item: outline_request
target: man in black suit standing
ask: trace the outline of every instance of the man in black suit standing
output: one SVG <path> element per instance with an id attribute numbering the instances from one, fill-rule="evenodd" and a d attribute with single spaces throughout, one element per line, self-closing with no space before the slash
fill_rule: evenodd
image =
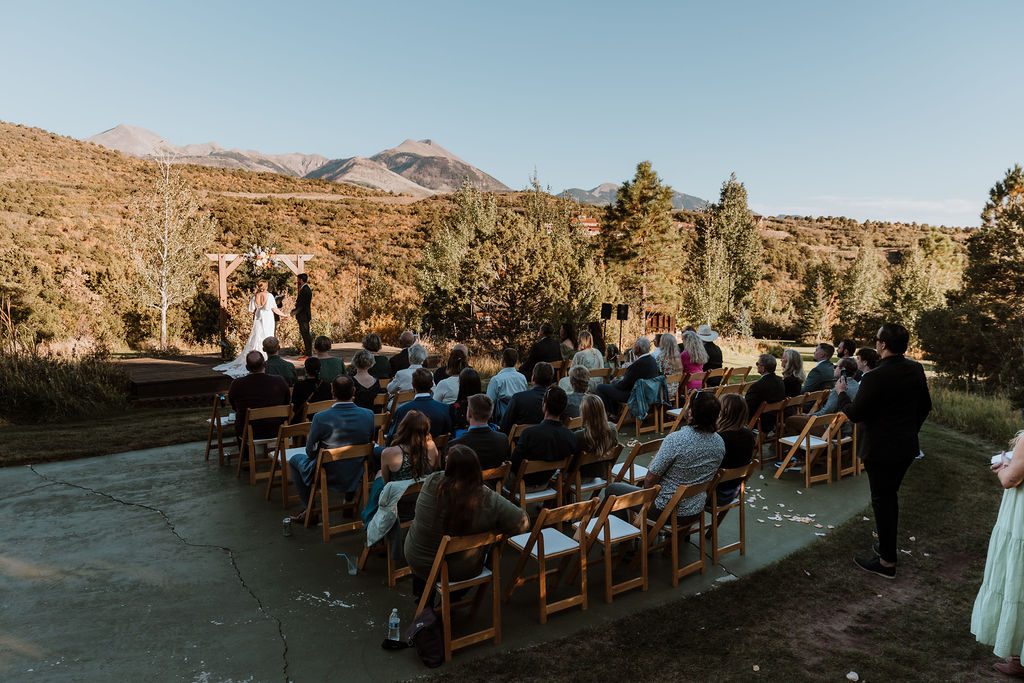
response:
<path id="1" fill-rule="evenodd" d="M 553 326 L 545 321 L 540 328 L 540 339 L 532 345 L 523 363 L 519 368 L 521 373 L 528 378 L 532 377 L 534 366 L 540 362 L 552 363 L 562 360 L 560 344 L 553 336 Z"/>
<path id="2" fill-rule="evenodd" d="M 889 579 L 895 578 L 897 559 L 898 493 L 903 477 L 919 453 L 918 433 L 932 406 L 924 371 L 920 364 L 904 356 L 910 339 L 908 331 L 899 324 L 885 323 L 876 334 L 876 347 L 881 358 L 876 368 L 864 374 L 855 397 L 852 402 L 846 392 L 847 384 L 845 378 L 840 378 L 835 385 L 840 408 L 854 423 L 862 424 L 858 449 L 868 475 L 878 539 L 874 547 L 875 556 L 855 558 L 856 565 Z"/>
<path id="3" fill-rule="evenodd" d="M 786 398 L 785 384 L 783 379 L 775 374 L 777 363 L 776 358 L 770 354 L 761 354 L 756 362 L 755 368 L 761 377 L 747 390 L 745 397 L 748 407 L 749 415 L 753 416 L 764 402 L 775 403 Z M 776 414 L 772 412 L 761 415 L 759 428 L 771 430 L 775 422 Z"/>
<path id="4" fill-rule="evenodd" d="M 576 436 L 561 421 L 560 417 L 567 407 L 567 396 L 561 388 L 556 386 L 547 389 L 542 403 L 543 421 L 524 430 L 516 447 L 512 454 L 512 471 L 514 476 L 523 460 L 559 461 L 578 452 Z M 544 486 L 551 477 L 551 472 L 542 472 L 524 476 L 526 487 Z"/>
<path id="5" fill-rule="evenodd" d="M 493 404 L 490 398 L 485 394 L 475 394 L 468 398 L 467 416 L 469 427 L 468 431 L 458 438 L 451 441 L 449 445 L 463 445 L 472 449 L 477 455 L 482 469 L 496 468 L 509 458 L 509 443 L 506 435 L 491 429 L 488 423 L 492 412 Z"/>
<path id="6" fill-rule="evenodd" d="M 312 291 L 308 283 L 308 275 L 300 272 L 297 276 L 299 287 L 295 307 L 291 313 L 298 324 L 299 330 L 303 343 L 302 355 L 307 357 L 312 355 L 312 337 L 310 332 Z"/>
<path id="7" fill-rule="evenodd" d="M 627 368 L 624 377 L 612 383 L 598 385 L 595 392 L 604 402 L 610 420 L 614 420 L 620 405 L 628 402 L 633 387 L 637 380 L 646 379 L 651 379 L 658 376 L 659 372 L 657 362 L 650 354 L 650 341 L 645 337 L 639 337 L 633 347 L 635 359 Z"/>

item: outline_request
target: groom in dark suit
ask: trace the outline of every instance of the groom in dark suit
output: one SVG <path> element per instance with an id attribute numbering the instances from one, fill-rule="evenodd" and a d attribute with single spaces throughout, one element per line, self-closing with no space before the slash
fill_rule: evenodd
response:
<path id="1" fill-rule="evenodd" d="M 312 356 L 312 337 L 310 331 L 312 291 L 308 283 L 308 275 L 300 272 L 297 276 L 299 287 L 295 307 L 292 313 L 297 322 L 303 342 L 302 356 Z"/>

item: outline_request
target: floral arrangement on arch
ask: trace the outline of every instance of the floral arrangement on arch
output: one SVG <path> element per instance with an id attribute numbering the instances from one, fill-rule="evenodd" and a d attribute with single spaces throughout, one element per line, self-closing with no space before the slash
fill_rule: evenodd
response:
<path id="1" fill-rule="evenodd" d="M 245 258 L 253 263 L 254 267 L 258 270 L 267 270 L 275 268 L 279 261 L 275 247 L 264 247 L 256 245 L 252 245 L 250 250 L 244 254 Z"/>

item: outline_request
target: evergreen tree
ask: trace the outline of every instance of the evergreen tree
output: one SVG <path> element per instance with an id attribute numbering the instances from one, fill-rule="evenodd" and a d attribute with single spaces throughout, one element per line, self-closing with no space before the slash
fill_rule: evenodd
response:
<path id="1" fill-rule="evenodd" d="M 698 280 L 708 274 L 699 270 L 699 264 L 708 262 L 705 256 L 713 239 L 721 240 L 725 247 L 726 255 L 725 262 L 727 275 L 728 309 L 735 312 L 751 292 L 761 277 L 763 270 L 763 249 L 756 222 L 747 204 L 747 194 L 744 184 L 738 181 L 734 172 L 722 185 L 719 202 L 710 206 L 696 221 L 697 240 L 695 247 L 695 261 L 698 265 Z"/>
<path id="2" fill-rule="evenodd" d="M 817 263 L 808 269 L 805 275 L 802 292 L 798 303 L 799 327 L 801 339 L 810 342 L 831 342 L 834 337 L 834 328 L 839 321 L 840 310 L 838 301 L 839 273 L 833 262 L 825 260 Z"/>
<path id="3" fill-rule="evenodd" d="M 692 311 L 696 319 L 713 327 L 717 325 L 726 318 L 730 310 L 730 298 L 728 254 L 724 240 L 713 235 L 692 255 L 698 259 L 694 269 L 695 277 L 693 282 L 688 284 L 688 291 L 690 296 Z"/>
<path id="4" fill-rule="evenodd" d="M 865 338 L 877 331 L 878 325 L 874 324 L 877 318 L 884 285 L 884 275 L 883 262 L 875 250 L 868 246 L 860 246 L 854 260 L 843 275 L 839 289 L 840 323 L 839 335 Z"/>
<path id="5" fill-rule="evenodd" d="M 919 316 L 924 310 L 936 308 L 942 304 L 941 298 L 937 298 L 934 290 L 930 287 L 929 274 L 930 265 L 925 259 L 920 248 L 915 245 L 899 253 L 899 261 L 892 269 L 888 285 L 886 309 L 886 316 L 889 321 L 899 323 L 911 331 L 912 339 L 916 338 L 914 333 Z"/>
<path id="6" fill-rule="evenodd" d="M 635 176 L 619 188 L 616 201 L 607 211 L 605 225 L 602 234 L 605 258 L 614 280 L 630 305 L 640 315 L 649 311 L 669 312 L 678 308 L 682 265 L 682 248 L 678 230 L 672 219 L 672 188 L 663 184 L 648 160 L 638 163 Z"/>

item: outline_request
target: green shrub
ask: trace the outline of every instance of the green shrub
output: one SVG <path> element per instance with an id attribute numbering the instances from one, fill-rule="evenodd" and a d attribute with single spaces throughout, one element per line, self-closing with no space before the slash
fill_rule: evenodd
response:
<path id="1" fill-rule="evenodd" d="M 939 383 L 932 383 L 930 389 L 933 406 L 930 418 L 937 422 L 951 427 L 962 432 L 977 435 L 999 444 L 1003 444 L 1024 427 L 1019 411 L 1013 409 L 1009 400 L 1001 395 L 990 395 L 982 393 L 968 393 L 948 387 Z"/>
<path id="2" fill-rule="evenodd" d="M 111 414 L 126 409 L 128 401 L 128 377 L 126 371 L 98 355 L 72 359 L 33 353 L 0 353 L 0 376 L 3 386 L 0 392 L 0 417 L 15 423 L 39 423 Z"/>

